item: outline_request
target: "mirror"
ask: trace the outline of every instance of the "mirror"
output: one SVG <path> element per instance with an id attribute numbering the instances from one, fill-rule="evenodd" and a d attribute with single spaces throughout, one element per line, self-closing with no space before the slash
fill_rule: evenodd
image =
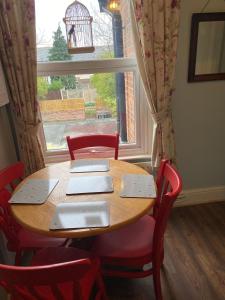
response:
<path id="1" fill-rule="evenodd" d="M 225 80 L 225 13 L 220 12 L 218 13 L 196 13 L 192 15 L 191 34 L 190 46 L 189 63 L 188 80 L 189 82 L 217 80 Z"/>

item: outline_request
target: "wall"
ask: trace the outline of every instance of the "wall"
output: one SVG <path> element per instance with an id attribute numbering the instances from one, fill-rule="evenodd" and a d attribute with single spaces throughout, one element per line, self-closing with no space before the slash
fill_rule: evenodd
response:
<path id="1" fill-rule="evenodd" d="M 192 12 L 200 12 L 207 0 L 181 0 L 181 17 L 177 67 L 176 74 L 176 89 L 173 100 L 173 110 L 175 131 L 175 135 L 177 150 L 177 159 L 178 167 L 182 175 L 184 183 L 184 189 L 192 189 L 225 185 L 225 85 L 224 81 L 193 83 L 187 83 L 188 66 L 189 46 L 191 19 Z M 225 2 L 222 0 L 211 0 L 205 11 L 210 12 L 225 11 Z"/>
<path id="2" fill-rule="evenodd" d="M 4 107 L 0 107 L 0 169 L 1 169 L 10 164 L 16 161 L 15 147 L 14 146 L 10 130 L 9 122 L 7 117 L 6 108 Z"/>

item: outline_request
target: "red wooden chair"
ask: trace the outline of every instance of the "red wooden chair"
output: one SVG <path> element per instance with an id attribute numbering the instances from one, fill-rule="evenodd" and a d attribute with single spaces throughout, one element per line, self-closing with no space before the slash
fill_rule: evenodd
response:
<path id="1" fill-rule="evenodd" d="M 32 261 L 32 266 L 27 267 L 0 265 L 0 284 L 11 296 L 11 300 L 34 300 L 38 299 L 43 300 L 88 300 L 94 291 L 95 285 L 97 289 L 94 296 L 96 300 L 107 299 L 103 281 L 100 272 L 100 264 L 97 258 L 88 257 L 88 254 L 83 251 L 72 248 L 61 248 L 55 249 L 49 248 L 37 252 Z"/>
<path id="2" fill-rule="evenodd" d="M 110 233 L 97 236 L 93 244 L 92 251 L 93 254 L 99 256 L 102 263 L 103 275 L 110 276 L 134 278 L 144 277 L 149 275 L 153 275 L 154 284 L 156 299 L 158 300 L 162 299 L 160 279 L 160 269 L 163 261 L 164 253 L 163 240 L 164 242 L 164 234 L 171 209 L 173 204 L 180 192 L 182 184 L 180 176 L 174 168 L 170 165 L 169 161 L 162 161 L 159 171 L 157 182 L 158 191 L 156 204 L 158 208 L 154 211 L 153 216 L 146 215 L 136 222 L 123 228 Z M 147 270 L 143 270 L 143 266 L 150 263 L 153 265 Z M 133 268 L 133 271 L 128 269 L 128 268 Z"/>
<path id="3" fill-rule="evenodd" d="M 35 233 L 24 228 L 19 225 L 15 220 L 11 214 L 10 209 L 10 205 L 8 202 L 11 197 L 11 193 L 15 188 L 18 182 L 21 181 L 24 173 L 24 166 L 22 162 L 19 162 L 15 164 L 0 171 L 0 227 L 4 233 L 7 240 L 7 247 L 9 251 L 16 252 L 15 263 L 20 265 L 21 256 L 24 251 L 35 251 L 35 250 L 47 247 L 57 247 L 66 245 L 67 240 L 63 238 L 54 238 L 48 237 Z"/>
<path id="4" fill-rule="evenodd" d="M 99 134 L 101 135 L 91 135 L 75 137 L 72 138 L 69 136 L 66 137 L 69 150 L 70 154 L 72 160 L 76 160 L 75 159 L 74 151 L 85 148 L 94 147 L 103 147 L 114 148 L 115 150 L 114 157 L 117 161 L 118 157 L 119 139 L 119 134 L 111 135 Z"/>

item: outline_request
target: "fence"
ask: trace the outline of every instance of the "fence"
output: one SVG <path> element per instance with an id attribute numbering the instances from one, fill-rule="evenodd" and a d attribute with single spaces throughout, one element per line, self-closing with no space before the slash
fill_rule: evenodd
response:
<path id="1" fill-rule="evenodd" d="M 67 100 L 42 100 L 39 102 L 41 111 L 42 113 L 49 112 L 69 111 L 74 110 L 74 111 L 81 110 L 85 111 L 84 99 L 71 99 Z"/>

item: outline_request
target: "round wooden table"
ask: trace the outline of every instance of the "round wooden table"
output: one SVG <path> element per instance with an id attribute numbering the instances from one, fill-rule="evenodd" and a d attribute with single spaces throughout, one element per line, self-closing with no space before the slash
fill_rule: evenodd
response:
<path id="1" fill-rule="evenodd" d="M 17 221 L 23 226 L 29 229 L 49 236 L 71 238 L 79 238 L 97 235 L 102 233 L 111 231 L 133 222 L 149 212 L 153 205 L 155 200 L 151 198 L 122 198 L 119 196 L 121 187 L 121 177 L 125 174 L 148 174 L 145 170 L 133 164 L 117 160 L 110 160 L 110 172 L 78 173 L 69 173 L 70 161 L 52 165 L 40 170 L 26 178 L 20 185 L 18 188 L 28 179 L 43 179 L 58 178 L 59 182 L 44 204 L 39 205 L 19 204 L 12 204 L 11 207 L 12 212 Z M 105 200 L 109 202 L 110 210 L 110 226 L 103 228 L 92 228 L 68 230 L 49 230 L 49 226 L 55 212 L 56 205 L 61 202 L 87 201 L 92 199 L 99 200 Z M 105 174 L 113 176 L 114 192 L 112 193 L 87 194 L 79 195 L 66 195 L 66 189 L 68 182 L 71 177 L 82 176 L 86 176 L 107 175 Z"/>

